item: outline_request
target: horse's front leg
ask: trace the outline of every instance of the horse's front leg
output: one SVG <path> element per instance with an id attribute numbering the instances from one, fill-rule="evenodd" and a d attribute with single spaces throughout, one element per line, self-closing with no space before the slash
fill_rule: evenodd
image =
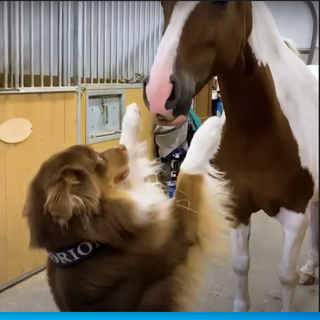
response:
<path id="1" fill-rule="evenodd" d="M 282 208 L 276 217 L 276 219 L 282 224 L 284 239 L 282 256 L 278 268 L 278 277 L 282 287 L 282 312 L 292 312 L 294 308 L 293 303 L 294 293 L 299 280 L 299 275 L 297 265 L 298 258 L 308 225 L 308 213 L 298 213 Z"/>
<path id="2" fill-rule="evenodd" d="M 231 231 L 231 237 L 232 259 L 232 265 L 235 275 L 235 289 L 234 308 L 234 312 L 248 312 L 251 306 L 249 291 L 249 284 L 248 275 L 250 267 L 250 262 L 249 241 L 251 230 L 251 225 L 250 220 L 248 225 L 241 224 L 235 229 Z"/>
<path id="3" fill-rule="evenodd" d="M 300 278 L 299 283 L 302 285 L 314 285 L 316 278 L 316 270 L 319 266 L 319 202 L 312 202 L 310 206 L 310 220 L 309 224 L 310 230 L 310 250 L 309 257 L 306 263 L 300 270 Z"/>

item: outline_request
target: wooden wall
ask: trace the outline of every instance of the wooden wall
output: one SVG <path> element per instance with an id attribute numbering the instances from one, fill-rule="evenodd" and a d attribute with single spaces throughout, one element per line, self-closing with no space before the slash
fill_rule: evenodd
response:
<path id="1" fill-rule="evenodd" d="M 0 95 L 0 123 L 12 118 L 19 117 L 28 119 L 33 124 L 33 131 L 30 137 L 21 143 L 15 144 L 6 144 L 0 141 L 0 286 L 36 268 L 45 262 L 45 253 L 29 249 L 29 232 L 26 225 L 26 221 L 22 218 L 22 209 L 26 194 L 26 190 L 29 182 L 42 162 L 53 153 L 76 143 L 76 129 L 77 125 L 76 112 L 76 95 L 72 93 L 65 94 L 61 93 L 50 94 Z"/>
<path id="2" fill-rule="evenodd" d="M 55 93 L 53 94 L 30 94 L 0 95 L 0 124 L 11 118 L 20 117 L 28 119 L 33 124 L 33 131 L 30 137 L 21 143 L 15 144 L 6 144 L 0 141 L 0 288 L 6 284 L 45 264 L 45 253 L 29 249 L 29 232 L 26 225 L 26 221 L 22 218 L 22 207 L 25 200 L 27 186 L 42 162 L 52 154 L 64 148 L 77 143 L 77 95 L 73 93 Z M 141 89 L 125 89 L 125 105 L 135 102 L 139 105 L 142 115 L 143 127 L 140 139 L 147 140 L 149 156 L 154 157 L 153 127 L 149 113 L 143 102 Z M 208 89 L 204 89 L 198 96 L 196 111 L 202 119 L 208 117 Z M 86 97 L 84 92 L 81 102 L 82 117 L 81 130 L 81 142 L 85 144 L 85 105 Z M 96 150 L 101 151 L 116 145 L 119 140 L 115 140 L 92 145 Z"/>
<path id="3" fill-rule="evenodd" d="M 195 111 L 197 115 L 203 123 L 208 118 L 212 115 L 211 107 L 212 91 L 212 80 L 210 83 L 205 86 L 204 87 L 199 93 L 196 98 L 196 102 Z"/>

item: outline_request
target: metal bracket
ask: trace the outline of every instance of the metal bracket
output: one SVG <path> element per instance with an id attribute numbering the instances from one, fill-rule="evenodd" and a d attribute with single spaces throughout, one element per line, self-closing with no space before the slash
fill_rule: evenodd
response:
<path id="1" fill-rule="evenodd" d="M 86 91 L 86 144 L 92 144 L 119 139 L 121 134 L 121 129 L 122 119 L 124 112 L 124 91 L 120 90 L 106 90 L 102 92 Z"/>

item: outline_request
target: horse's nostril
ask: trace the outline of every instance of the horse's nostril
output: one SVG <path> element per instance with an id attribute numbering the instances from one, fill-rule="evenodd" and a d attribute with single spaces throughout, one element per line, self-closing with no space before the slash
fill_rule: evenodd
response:
<path id="1" fill-rule="evenodd" d="M 168 97 L 167 101 L 175 101 L 176 96 L 175 83 L 173 83 L 173 87 L 169 97 Z"/>
<path id="2" fill-rule="evenodd" d="M 175 101 L 177 97 L 177 95 L 178 91 L 177 93 L 178 86 L 175 76 L 172 74 L 170 77 L 170 81 L 172 85 L 172 90 L 170 94 L 170 95 L 167 100 L 168 102 L 173 101 Z"/>
<path id="3" fill-rule="evenodd" d="M 179 102 L 180 98 L 180 89 L 179 84 L 175 76 L 172 74 L 170 77 L 170 81 L 172 85 L 172 89 L 170 95 L 166 101 L 165 106 L 166 110 L 175 110 Z"/>
<path id="4" fill-rule="evenodd" d="M 146 86 L 148 85 L 150 77 L 148 75 L 143 81 L 143 98 L 144 102 L 148 109 L 149 109 L 149 103 L 146 93 Z"/>

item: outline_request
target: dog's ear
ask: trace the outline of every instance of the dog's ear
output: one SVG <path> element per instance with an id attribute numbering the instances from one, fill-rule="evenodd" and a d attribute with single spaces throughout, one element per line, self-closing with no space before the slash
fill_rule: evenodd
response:
<path id="1" fill-rule="evenodd" d="M 46 214 L 50 214 L 53 218 L 56 221 L 60 224 L 66 224 L 71 219 L 73 215 L 84 214 L 89 214 L 89 215 L 98 210 L 100 193 L 89 172 L 83 168 L 75 166 L 65 166 L 59 172 L 56 179 L 48 186 L 46 196 L 46 202 L 44 208 Z"/>

